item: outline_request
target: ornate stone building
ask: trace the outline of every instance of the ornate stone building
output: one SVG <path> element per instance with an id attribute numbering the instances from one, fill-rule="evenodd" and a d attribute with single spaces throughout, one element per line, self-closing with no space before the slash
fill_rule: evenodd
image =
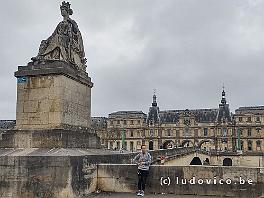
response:
<path id="1" fill-rule="evenodd" d="M 147 115 L 141 111 L 121 111 L 110 113 L 106 121 L 105 128 L 97 129 L 100 134 L 102 144 L 109 149 L 114 149 L 118 150 L 122 148 L 126 150 L 133 151 L 140 149 L 140 144 L 146 144 L 150 151 L 163 148 L 178 147 L 190 147 L 195 146 L 205 150 L 222 151 L 235 151 L 241 149 L 245 151 L 264 151 L 263 136 L 263 128 L 262 124 L 264 121 L 264 106 L 254 107 L 241 107 L 235 111 L 235 114 L 231 113 L 225 97 L 225 92 L 223 89 L 221 101 L 218 108 L 211 109 L 161 110 L 158 105 L 156 96 L 154 93 L 152 104 Z"/>
<path id="2" fill-rule="evenodd" d="M 238 108 L 235 112 L 234 118 L 234 122 L 236 126 L 237 130 L 235 131 L 237 132 L 236 136 L 239 141 L 240 138 L 240 145 L 237 146 L 241 148 L 241 150 L 248 151 L 264 151 L 264 135 L 263 131 L 264 125 L 263 127 L 264 117 L 264 106 L 255 106 L 253 107 L 242 107 Z"/>

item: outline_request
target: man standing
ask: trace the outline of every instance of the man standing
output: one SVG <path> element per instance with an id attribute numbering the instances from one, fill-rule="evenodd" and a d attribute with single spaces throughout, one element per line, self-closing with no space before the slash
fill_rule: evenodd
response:
<path id="1" fill-rule="evenodd" d="M 149 169 L 151 162 L 151 157 L 150 153 L 148 153 L 146 149 L 146 145 L 141 145 L 141 152 L 134 157 L 133 162 L 138 164 L 138 191 L 137 195 L 140 196 L 144 196 L 145 186 L 147 177 L 149 173 Z"/>

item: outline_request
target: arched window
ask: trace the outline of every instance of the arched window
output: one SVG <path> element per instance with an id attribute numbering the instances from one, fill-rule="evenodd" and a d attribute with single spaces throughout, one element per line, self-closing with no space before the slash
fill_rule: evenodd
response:
<path id="1" fill-rule="evenodd" d="M 223 166 L 232 166 L 232 159 L 228 158 L 225 158 L 223 161 Z"/>

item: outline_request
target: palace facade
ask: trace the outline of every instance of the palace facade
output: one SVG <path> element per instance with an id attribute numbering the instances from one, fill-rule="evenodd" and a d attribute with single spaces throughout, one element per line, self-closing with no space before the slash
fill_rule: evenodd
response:
<path id="1" fill-rule="evenodd" d="M 141 111 L 121 111 L 110 113 L 108 118 L 93 118 L 93 124 L 101 138 L 101 143 L 105 148 L 117 150 L 123 149 L 131 151 L 135 151 L 140 149 L 141 144 L 146 144 L 149 150 L 163 149 L 177 147 L 197 147 L 209 151 L 233 151 L 242 150 L 245 152 L 264 152 L 264 134 L 263 130 L 264 116 L 264 106 L 244 107 L 239 107 L 234 114 L 230 112 L 229 105 L 226 100 L 224 89 L 222 92 L 222 98 L 218 108 L 210 109 L 203 109 L 169 110 L 163 111 L 159 108 L 156 95 L 154 93 L 152 104 L 147 114 Z"/>

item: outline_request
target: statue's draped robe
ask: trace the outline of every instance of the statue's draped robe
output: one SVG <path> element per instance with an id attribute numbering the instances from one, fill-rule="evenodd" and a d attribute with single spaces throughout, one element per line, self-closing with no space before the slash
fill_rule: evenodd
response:
<path id="1" fill-rule="evenodd" d="M 46 40 L 42 40 L 37 57 L 34 59 L 41 60 L 62 60 L 70 63 L 77 66 L 80 69 L 85 69 L 85 60 L 86 62 L 85 56 L 82 37 L 77 25 L 77 24 L 74 20 L 70 19 L 66 20 L 68 21 L 63 21 L 58 24 L 55 30 L 51 36 Z"/>

